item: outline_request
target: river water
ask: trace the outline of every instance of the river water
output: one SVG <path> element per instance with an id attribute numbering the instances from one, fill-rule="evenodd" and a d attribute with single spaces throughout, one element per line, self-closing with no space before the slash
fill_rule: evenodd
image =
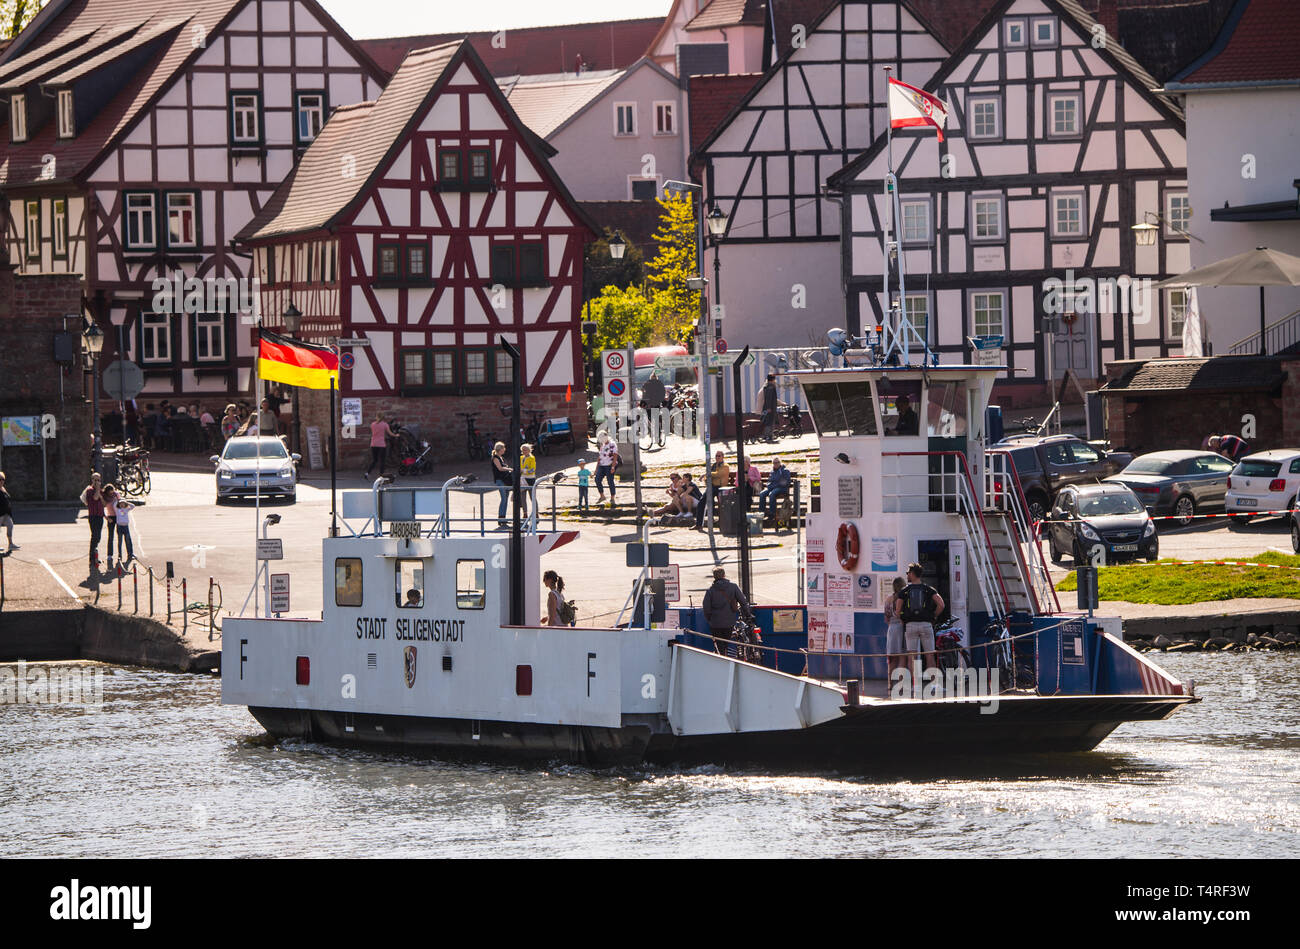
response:
<path id="1" fill-rule="evenodd" d="M 1183 654 L 1160 656 L 1160 663 L 1180 678 L 1195 677 L 1203 701 L 1157 723 L 1123 725 L 1095 753 L 1025 758 L 990 767 L 938 762 L 929 772 L 871 774 L 724 772 L 720 769 L 593 770 L 566 765 L 540 770 L 446 763 L 297 742 L 273 744 L 244 708 L 221 706 L 219 679 L 110 667 L 105 673 L 103 705 L 0 705 L 0 842 L 6 855 L 78 857 L 265 856 L 699 856 L 891 856 L 1294 857 L 1300 855 L 1300 658 L 1293 653 Z"/>

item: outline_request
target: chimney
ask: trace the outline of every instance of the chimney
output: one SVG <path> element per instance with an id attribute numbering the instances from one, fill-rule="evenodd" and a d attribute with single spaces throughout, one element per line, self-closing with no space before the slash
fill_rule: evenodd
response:
<path id="1" fill-rule="evenodd" d="M 1104 26 L 1108 40 L 1119 44 L 1119 25 L 1118 14 L 1119 0 L 1097 0 L 1097 10 L 1095 19 Z"/>

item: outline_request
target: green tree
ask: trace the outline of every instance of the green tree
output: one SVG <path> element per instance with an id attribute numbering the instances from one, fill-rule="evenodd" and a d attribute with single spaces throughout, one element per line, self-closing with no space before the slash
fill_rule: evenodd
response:
<path id="1" fill-rule="evenodd" d="M 626 248 L 622 260 L 614 260 L 609 251 L 609 241 L 614 237 L 609 228 L 605 228 L 602 238 L 587 246 L 584 267 L 584 291 L 586 299 L 595 299 L 607 285 L 624 289 L 632 285 L 642 285 L 645 279 L 645 263 L 642 251 L 624 237 Z"/>
<path id="2" fill-rule="evenodd" d="M 663 211 L 658 228 L 653 236 L 659 251 L 648 266 L 647 279 L 657 314 L 656 334 L 664 341 L 683 342 L 698 321 L 700 312 L 700 292 L 687 289 L 686 279 L 700 274 L 697 262 L 697 234 L 696 213 L 691 196 L 683 191 L 657 200 Z"/>
<path id="3" fill-rule="evenodd" d="M 591 303 L 591 313 L 598 326 L 596 345 L 597 350 L 644 346 L 650 341 L 654 326 L 656 313 L 642 288 L 635 286 L 622 288 L 607 285 Z"/>
<path id="4" fill-rule="evenodd" d="M 8 39 L 17 36 L 33 19 L 47 0 L 0 0 L 0 40 Z"/>

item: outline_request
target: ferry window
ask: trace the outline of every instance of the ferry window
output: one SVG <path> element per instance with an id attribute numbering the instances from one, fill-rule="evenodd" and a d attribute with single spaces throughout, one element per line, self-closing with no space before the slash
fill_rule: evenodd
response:
<path id="1" fill-rule="evenodd" d="M 360 558 L 335 558 L 335 601 L 337 606 L 361 606 L 363 597 L 362 588 L 362 562 Z"/>
<path id="2" fill-rule="evenodd" d="M 456 601 L 458 609 L 483 609 L 485 605 L 485 560 L 458 560 L 456 564 Z"/>
<path id="3" fill-rule="evenodd" d="M 954 381 L 932 384 L 928 391 L 927 414 L 927 428 L 929 437 L 964 437 L 967 433 L 967 388 L 964 382 Z"/>
<path id="4" fill-rule="evenodd" d="M 920 404 L 921 382 L 917 380 L 896 381 L 881 378 L 877 383 L 883 431 L 886 436 L 914 436 L 919 434 L 919 420 L 918 411 Z"/>
<path id="5" fill-rule="evenodd" d="M 424 562 L 419 559 L 398 559 L 395 564 L 396 598 L 397 606 L 403 608 L 421 608 L 424 604 Z"/>
<path id="6" fill-rule="evenodd" d="M 869 382 L 838 382 L 807 384 L 805 390 L 812 416 L 818 432 L 821 436 L 873 436 L 877 434 L 876 423 Z"/>

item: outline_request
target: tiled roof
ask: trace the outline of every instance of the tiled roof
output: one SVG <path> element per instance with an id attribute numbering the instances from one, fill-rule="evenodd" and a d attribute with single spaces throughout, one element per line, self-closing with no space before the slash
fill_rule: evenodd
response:
<path id="1" fill-rule="evenodd" d="M 358 44 L 386 71 L 393 73 L 409 51 L 464 39 L 469 39 L 492 75 L 499 77 L 573 72 L 579 55 L 585 70 L 625 69 L 646 54 L 662 22 L 662 17 L 506 30 L 498 42 L 504 45 L 494 45 L 492 40 L 500 34 L 493 31 L 455 33 L 359 40 Z"/>
<path id="2" fill-rule="evenodd" d="M 951 51 L 961 46 L 999 0 L 907 0 L 907 4 L 945 47 Z"/>
<path id="3" fill-rule="evenodd" d="M 749 74 L 691 76 L 689 84 L 690 151 L 694 152 L 731 112 L 761 78 L 763 74 Z"/>
<path id="4" fill-rule="evenodd" d="M 438 81 L 460 47 L 458 42 L 409 53 L 377 101 L 336 109 L 298 163 L 258 215 L 237 235 L 237 240 L 246 241 L 317 230 L 328 226 L 360 193 Z M 355 172 L 349 177 L 339 173 L 343 166 Z"/>
<path id="5" fill-rule="evenodd" d="M 142 24 L 141 31 L 164 30 L 155 55 L 123 83 L 117 93 L 73 139 L 57 139 L 54 120 L 46 122 L 26 143 L 10 144 L 7 110 L 0 131 L 0 187 L 71 180 L 90 167 L 110 144 L 123 134 L 191 59 L 201 54 L 202 48 L 195 46 L 191 30 L 177 29 L 174 21 L 180 16 L 205 25 L 210 36 L 238 11 L 244 0 L 187 0 L 179 10 L 176 0 L 51 0 L 22 34 L 7 47 L 0 62 L 0 77 L 8 67 L 30 73 L 46 58 L 60 58 L 71 40 L 80 50 L 65 62 L 77 73 L 78 58 L 96 51 L 93 41 L 81 47 L 81 38 L 104 34 L 131 22 Z M 301 0 L 322 23 L 331 24 L 330 16 L 313 0 Z M 107 63 L 126 48 L 121 44 L 101 51 Z M 339 36 L 350 45 L 351 41 L 340 31 Z"/>
<path id="6" fill-rule="evenodd" d="M 1294 0 L 1238 0 L 1210 50 L 1177 75 L 1170 84 L 1170 88 L 1201 84 L 1231 84 L 1294 80 L 1300 80 L 1300 13 Z"/>
<path id="7" fill-rule="evenodd" d="M 812 25 L 818 22 L 835 0 L 770 0 L 773 5 L 773 15 L 775 22 L 775 56 L 778 60 L 789 51 L 789 45 L 795 34 L 794 28 L 797 23 L 811 30 Z"/>
<path id="8" fill-rule="evenodd" d="M 763 26 L 765 22 L 767 7 L 767 0 L 713 0 L 685 25 L 684 29 L 688 31 L 701 30 L 747 25 Z"/>
<path id="9" fill-rule="evenodd" d="M 593 73 L 579 76 L 569 75 L 550 77 L 525 77 L 501 80 L 499 84 L 511 105 L 525 125 L 540 137 L 545 138 L 622 77 L 624 70 Z"/>
<path id="10" fill-rule="evenodd" d="M 1270 390 L 1283 382 L 1284 373 L 1278 360 L 1248 356 L 1225 356 L 1219 357 L 1188 359 L 1156 359 L 1111 364 L 1124 367 L 1118 376 L 1106 386 L 1107 391 L 1122 390 L 1126 392 L 1206 390 Z"/>

